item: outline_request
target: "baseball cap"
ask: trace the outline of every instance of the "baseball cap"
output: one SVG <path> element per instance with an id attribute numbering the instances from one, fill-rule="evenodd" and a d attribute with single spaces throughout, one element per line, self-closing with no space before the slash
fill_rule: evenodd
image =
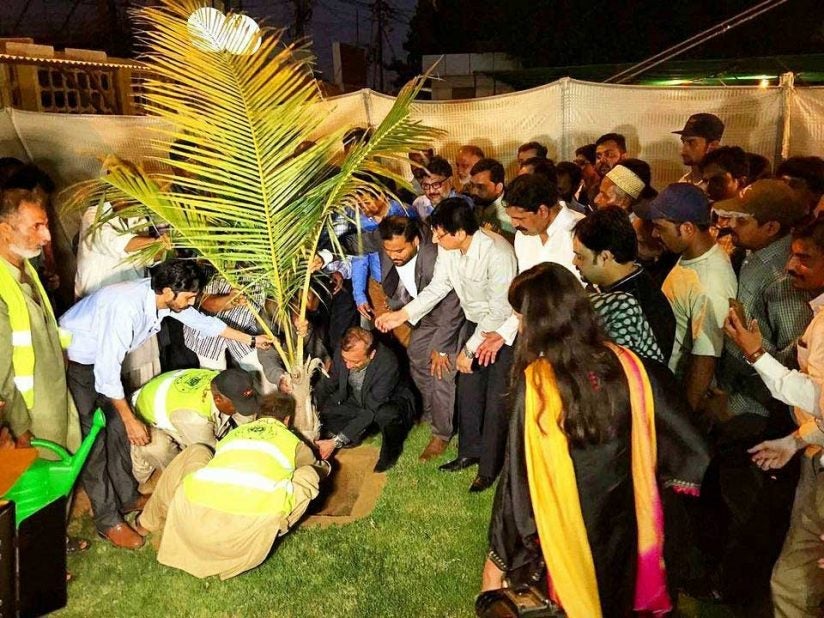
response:
<path id="1" fill-rule="evenodd" d="M 672 132 L 683 137 L 702 137 L 709 141 L 720 140 L 723 135 L 725 127 L 724 123 L 718 117 L 713 114 L 707 113 L 698 113 L 690 116 L 682 130 Z"/>
<path id="2" fill-rule="evenodd" d="M 689 183 L 675 183 L 664 188 L 650 204 L 644 218 L 651 220 L 656 219 L 665 219 L 677 222 L 689 222 L 701 225 L 706 225 L 710 223 L 710 205 L 706 194 L 698 187 Z"/>
<path id="3" fill-rule="evenodd" d="M 237 368 L 231 368 L 221 372 L 213 379 L 213 383 L 221 394 L 230 400 L 238 413 L 243 416 L 247 416 L 257 413 L 260 409 L 262 397 L 256 390 L 252 374 Z"/>
<path id="4" fill-rule="evenodd" d="M 806 216 L 806 208 L 789 186 L 782 181 L 774 179 L 761 179 L 743 188 L 736 197 L 713 203 L 713 209 L 720 213 L 738 213 L 750 215 L 756 218 L 759 222 L 776 221 L 785 226 L 791 226 L 796 224 Z"/>

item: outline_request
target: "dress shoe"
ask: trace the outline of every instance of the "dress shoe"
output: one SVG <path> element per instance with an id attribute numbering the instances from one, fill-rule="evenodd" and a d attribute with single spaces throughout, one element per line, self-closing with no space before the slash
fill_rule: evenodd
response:
<path id="1" fill-rule="evenodd" d="M 122 522 L 98 534 L 103 538 L 108 541 L 115 547 L 126 549 L 139 549 L 144 543 L 144 538 L 137 533 L 133 528 L 126 523 Z"/>
<path id="2" fill-rule="evenodd" d="M 151 532 L 140 524 L 140 516 L 143 512 L 139 512 L 135 518 L 132 524 L 132 528 L 143 538 L 147 537 Z"/>
<path id="3" fill-rule="evenodd" d="M 446 449 L 448 445 L 448 442 L 440 438 L 433 436 L 426 447 L 419 456 L 419 461 L 424 462 L 429 461 L 434 458 L 440 456 Z"/>
<path id="4" fill-rule="evenodd" d="M 473 481 L 469 489 L 470 493 L 477 493 L 482 492 L 491 487 L 495 479 L 489 477 L 478 475 Z"/>
<path id="5" fill-rule="evenodd" d="M 384 472 L 393 467 L 397 462 L 402 452 L 404 442 L 408 432 L 408 428 L 402 419 L 396 419 L 383 427 L 382 432 L 382 442 L 379 460 L 374 468 L 374 472 Z"/>
<path id="6" fill-rule="evenodd" d="M 441 465 L 438 469 L 444 471 L 459 471 L 479 463 L 479 458 L 469 457 L 459 457 L 451 461 Z"/>
<path id="7" fill-rule="evenodd" d="M 151 496 L 151 494 L 138 494 L 138 498 L 133 502 L 125 507 L 121 509 L 121 514 L 125 515 L 130 513 L 142 511 L 144 509 L 147 502 Z"/>

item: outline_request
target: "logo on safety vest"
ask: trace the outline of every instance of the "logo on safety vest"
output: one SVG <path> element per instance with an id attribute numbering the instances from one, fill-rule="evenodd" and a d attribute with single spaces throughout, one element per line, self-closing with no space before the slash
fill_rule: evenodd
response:
<path id="1" fill-rule="evenodd" d="M 182 393 L 188 393 L 196 391 L 200 388 L 204 381 L 209 381 L 213 378 L 213 374 L 207 374 L 189 373 L 187 372 L 175 378 L 173 385 L 174 389 Z"/>

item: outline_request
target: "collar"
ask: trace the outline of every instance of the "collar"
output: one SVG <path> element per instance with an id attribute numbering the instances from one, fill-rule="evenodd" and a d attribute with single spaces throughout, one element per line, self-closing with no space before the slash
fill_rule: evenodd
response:
<path id="1" fill-rule="evenodd" d="M 4 258 L 0 257 L 0 262 L 6 267 L 13 278 L 17 283 L 21 283 L 22 279 L 22 271 L 14 265 Z M 25 259 L 24 261 L 24 269 L 25 267 Z"/>
<path id="2" fill-rule="evenodd" d="M 504 204 L 504 197 L 505 193 L 503 191 L 494 201 L 491 205 L 497 208 Z"/>
<path id="3" fill-rule="evenodd" d="M 643 272 L 643 268 L 637 263 L 635 263 L 635 270 L 634 270 L 622 278 L 612 284 L 608 286 L 599 286 L 602 292 L 609 292 L 620 286 L 625 283 L 638 276 Z"/>
<path id="4" fill-rule="evenodd" d="M 777 267 L 783 269 L 790 251 L 792 239 L 790 234 L 786 234 L 784 237 L 759 250 L 752 252 L 748 258 L 749 260 L 755 257 L 764 264 L 771 264 L 775 262 Z"/>
<path id="5" fill-rule="evenodd" d="M 158 309 L 156 305 L 155 293 L 151 286 L 151 278 L 147 278 L 143 280 L 143 284 L 146 288 L 144 307 L 145 314 L 159 321 L 170 311 L 168 309 L 162 310 Z"/>
<path id="6" fill-rule="evenodd" d="M 809 304 L 814 314 L 817 314 L 824 306 L 824 292 L 823 292 L 810 301 Z"/>

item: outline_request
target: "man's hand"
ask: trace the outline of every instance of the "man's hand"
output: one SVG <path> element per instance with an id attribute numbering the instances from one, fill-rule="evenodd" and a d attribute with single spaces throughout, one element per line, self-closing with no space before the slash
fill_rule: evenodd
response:
<path id="1" fill-rule="evenodd" d="M 273 343 L 273 339 L 265 334 L 262 334 L 254 336 L 255 347 L 259 349 L 266 350 L 272 347 Z"/>
<path id="2" fill-rule="evenodd" d="M 368 320 L 373 320 L 373 312 L 372 308 L 368 302 L 366 302 L 361 304 L 357 305 L 357 310 L 361 316 Z"/>
<path id="3" fill-rule="evenodd" d="M 293 389 L 291 380 L 291 376 L 287 373 L 284 373 L 279 380 L 277 387 L 280 393 L 287 394 L 293 394 Z"/>
<path id="4" fill-rule="evenodd" d="M 322 269 L 324 265 L 323 258 L 319 255 L 316 254 L 310 264 L 310 272 L 313 273 L 318 271 Z"/>
<path id="5" fill-rule="evenodd" d="M 757 320 L 751 320 L 749 327 L 745 327 L 735 310 L 731 308 L 724 323 L 724 330 L 727 335 L 745 355 L 750 356 L 759 350 L 762 346 L 762 337 Z"/>
<path id="6" fill-rule="evenodd" d="M 432 350 L 430 358 L 430 374 L 439 380 L 443 380 L 443 374 L 450 371 L 451 365 L 448 355 L 442 354 L 435 350 Z"/>
<path id="7" fill-rule="evenodd" d="M 344 282 L 344 277 L 340 272 L 336 271 L 330 274 L 331 292 L 334 297 L 336 295 L 342 290 Z"/>
<path id="8" fill-rule="evenodd" d="M 126 432 L 129 443 L 136 446 L 144 446 L 150 443 L 151 437 L 148 427 L 136 417 L 132 415 L 130 419 L 123 419 Z"/>
<path id="9" fill-rule="evenodd" d="M 335 451 L 335 441 L 332 439 L 327 439 L 323 440 L 318 440 L 314 443 L 318 450 L 320 458 L 323 460 L 327 460 Z"/>
<path id="10" fill-rule="evenodd" d="M 308 335 L 309 329 L 309 324 L 308 320 L 304 318 L 302 319 L 297 315 L 293 315 L 293 324 L 295 328 L 296 333 L 299 337 L 304 338 Z"/>
<path id="11" fill-rule="evenodd" d="M 17 437 L 16 444 L 16 448 L 31 448 L 31 441 L 34 437 L 31 431 L 27 431 Z"/>
<path id="12" fill-rule="evenodd" d="M 397 311 L 387 312 L 376 318 L 375 323 L 376 327 L 382 332 L 388 332 L 401 325 L 407 320 L 407 316 L 404 310 L 399 310 Z"/>
<path id="13" fill-rule="evenodd" d="M 505 587 L 504 576 L 505 576 L 504 572 L 497 567 L 488 557 L 483 567 L 481 592 L 500 589 Z"/>
<path id="14" fill-rule="evenodd" d="M 472 360 L 467 356 L 463 350 L 457 355 L 456 361 L 456 369 L 460 372 L 466 374 L 472 373 Z"/>
<path id="15" fill-rule="evenodd" d="M 748 450 L 752 457 L 754 463 L 763 470 L 778 469 L 783 467 L 805 444 L 796 438 L 795 434 L 791 434 L 782 438 L 763 442 Z"/>
<path id="16" fill-rule="evenodd" d="M 14 439 L 9 429 L 3 426 L 0 430 L 0 450 L 8 449 L 12 449 L 16 448 L 16 444 Z"/>
<path id="17" fill-rule="evenodd" d="M 484 340 L 479 346 L 476 352 L 476 356 L 480 365 L 485 367 L 495 362 L 498 351 L 502 348 L 505 342 L 503 337 L 496 332 L 486 333 L 482 333 Z"/>

